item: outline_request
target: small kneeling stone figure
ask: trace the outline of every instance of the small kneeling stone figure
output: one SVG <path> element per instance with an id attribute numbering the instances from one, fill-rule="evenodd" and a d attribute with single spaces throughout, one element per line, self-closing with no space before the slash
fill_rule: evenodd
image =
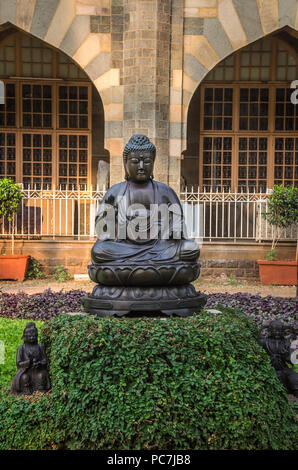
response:
<path id="1" fill-rule="evenodd" d="M 17 394 L 30 395 L 35 391 L 47 392 L 50 388 L 50 379 L 47 367 L 47 359 L 43 345 L 38 344 L 38 330 L 33 322 L 28 322 L 23 333 L 24 344 L 18 347 L 16 363 L 18 369 L 12 382 L 11 387 L 11 394 Z"/>

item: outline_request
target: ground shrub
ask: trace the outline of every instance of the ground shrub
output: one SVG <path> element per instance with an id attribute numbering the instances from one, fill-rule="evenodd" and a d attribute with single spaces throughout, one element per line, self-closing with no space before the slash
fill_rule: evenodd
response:
<path id="1" fill-rule="evenodd" d="M 29 265 L 26 274 L 26 279 L 32 280 L 33 279 L 43 279 L 46 277 L 42 270 L 42 266 L 41 266 L 40 262 L 35 259 L 31 257 L 29 259 Z"/>
<path id="2" fill-rule="evenodd" d="M 66 292 L 63 291 L 55 292 L 50 289 L 47 289 L 41 293 L 29 295 L 22 292 L 15 294 L 0 291 L 0 317 L 13 318 L 28 318 L 36 320 L 47 320 L 61 313 L 72 312 L 81 310 L 81 299 L 87 294 L 81 290 L 73 290 Z"/>
<path id="3" fill-rule="evenodd" d="M 219 306 L 229 307 L 235 309 L 240 309 L 242 312 L 253 320 L 257 326 L 262 326 L 274 319 L 279 319 L 288 325 L 292 325 L 297 324 L 298 298 L 276 297 L 271 296 L 263 297 L 246 293 L 239 293 L 232 294 L 224 293 L 217 293 L 208 295 L 207 298 L 206 308 L 215 308 Z"/>
<path id="4" fill-rule="evenodd" d="M 73 278 L 72 274 L 68 272 L 66 268 L 62 265 L 59 265 L 55 266 L 53 275 L 51 276 L 52 280 L 60 282 L 64 282 Z"/>
<path id="5" fill-rule="evenodd" d="M 40 320 L 47 320 L 63 312 L 75 312 L 82 311 L 81 300 L 87 294 L 82 290 L 77 290 L 54 292 L 50 289 L 41 293 L 29 295 L 24 293 L 13 294 L 0 291 L 0 316 L 11 318 L 30 318 Z M 246 293 L 238 293 L 234 294 L 222 293 L 207 295 L 207 302 L 206 307 L 214 308 L 220 305 L 225 307 L 238 308 L 249 317 L 253 319 L 258 326 L 262 326 L 271 319 L 280 319 L 286 323 L 291 325 L 297 322 L 298 298 L 288 298 L 267 296 L 263 297 Z"/>
<path id="6" fill-rule="evenodd" d="M 0 372 L 0 389 L 5 385 L 10 384 L 16 372 L 16 357 L 17 349 L 19 345 L 23 344 L 22 336 L 26 323 L 30 320 L 10 319 L 4 318 L 0 318 L 0 347 L 2 347 L 1 353 Z M 35 323 L 39 331 L 43 322 L 36 321 Z"/>
<path id="7" fill-rule="evenodd" d="M 154 318 L 103 318 L 61 315 L 43 324 L 42 338 L 51 364 L 52 391 L 43 397 L 35 396 L 30 398 L 8 397 L 3 393 L 0 402 L 0 449 L 184 449 L 294 449 L 297 444 L 297 425 L 284 388 L 278 380 L 267 355 L 257 342 L 257 329 L 250 318 L 226 308 L 221 314 L 202 313 L 195 317 L 162 319 Z"/>

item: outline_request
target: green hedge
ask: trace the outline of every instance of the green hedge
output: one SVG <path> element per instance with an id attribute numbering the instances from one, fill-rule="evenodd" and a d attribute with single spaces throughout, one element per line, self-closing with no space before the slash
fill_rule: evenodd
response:
<path id="1" fill-rule="evenodd" d="M 4 363 L 0 365 L 0 389 L 5 385 L 10 384 L 16 372 L 16 355 L 18 346 L 23 343 L 22 336 L 26 323 L 32 320 L 28 320 L 12 319 L 4 318 L 0 318 L 0 340 L 4 345 Z M 39 331 L 43 322 L 39 321 L 34 321 Z"/>
<path id="2" fill-rule="evenodd" d="M 297 444 L 297 425 L 285 391 L 277 379 L 266 353 L 256 344 L 257 331 L 253 323 L 242 314 L 227 309 L 221 314 L 216 315 L 205 312 L 198 316 L 188 318 L 152 319 L 99 319 L 91 317 L 62 315 L 44 324 L 42 341 L 46 346 L 51 363 L 52 392 L 41 397 L 37 395 L 30 399 L 2 396 L 0 403 L 0 449 L 241 449 L 294 449 Z"/>

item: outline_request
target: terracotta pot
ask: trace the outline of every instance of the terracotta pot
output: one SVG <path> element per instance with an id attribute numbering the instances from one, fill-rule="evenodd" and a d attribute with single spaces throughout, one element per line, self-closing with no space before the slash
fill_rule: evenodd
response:
<path id="1" fill-rule="evenodd" d="M 270 284 L 285 285 L 297 285 L 297 261 L 273 261 L 257 260 L 259 267 L 259 272 L 261 283 L 266 285 Z"/>
<path id="2" fill-rule="evenodd" d="M 0 255 L 0 279 L 16 279 L 19 281 L 23 281 L 25 277 L 27 269 L 29 257 L 28 255 Z"/>

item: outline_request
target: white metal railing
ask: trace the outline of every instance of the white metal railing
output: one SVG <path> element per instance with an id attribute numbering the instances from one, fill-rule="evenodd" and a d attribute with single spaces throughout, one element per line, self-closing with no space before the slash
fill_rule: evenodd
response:
<path id="1" fill-rule="evenodd" d="M 262 218 L 262 213 L 267 210 L 267 193 L 255 193 L 209 192 L 191 189 L 186 189 L 180 193 L 180 198 L 184 211 L 188 235 L 192 238 L 200 239 L 206 241 L 259 241 L 272 239 L 272 227 Z M 80 240 L 95 239 L 95 217 L 100 203 L 106 191 L 91 187 L 91 190 L 64 190 L 60 188 L 51 190 L 35 189 L 23 189 L 23 197 L 15 221 L 15 230 L 16 238 L 26 239 L 55 239 L 65 237 Z M 0 238 L 8 238 L 11 234 L 11 224 L 3 218 L 0 222 Z M 281 240 L 297 240 L 297 225 L 281 233 Z"/>
<path id="2" fill-rule="evenodd" d="M 272 240 L 273 232 L 272 226 L 264 219 L 263 215 L 268 209 L 268 196 L 271 191 L 267 189 L 266 193 L 258 192 L 233 192 L 229 191 L 223 192 L 209 192 L 185 188 L 185 191 L 180 192 L 180 199 L 182 203 L 187 205 L 188 209 L 186 213 L 186 223 L 191 227 L 187 229 L 192 238 L 199 238 L 205 241 L 211 241 L 222 240 L 238 242 L 242 240 L 261 241 Z M 287 229 L 279 231 L 280 240 L 296 240 L 298 233 L 298 225 L 294 225 Z"/>

